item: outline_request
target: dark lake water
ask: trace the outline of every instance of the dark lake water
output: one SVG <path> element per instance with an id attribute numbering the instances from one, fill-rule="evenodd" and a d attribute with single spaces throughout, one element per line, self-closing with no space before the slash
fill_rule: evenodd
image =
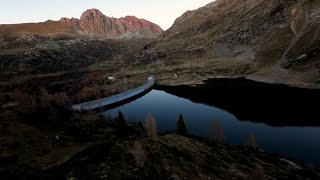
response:
<path id="1" fill-rule="evenodd" d="M 226 138 L 226 142 L 235 145 L 245 145 L 250 134 L 255 133 L 258 145 L 265 151 L 269 153 L 277 153 L 284 156 L 295 159 L 320 168 L 320 91 L 286 87 L 281 85 L 272 85 L 250 81 L 243 79 L 218 79 L 206 81 L 206 84 L 197 86 L 178 86 L 174 87 L 166 86 L 158 86 L 153 90 L 141 97 L 132 101 L 103 113 L 103 115 L 109 115 L 115 117 L 120 110 L 128 121 L 140 121 L 145 122 L 146 115 L 150 113 L 156 118 L 158 131 L 163 133 L 176 131 L 176 123 L 180 114 L 182 114 L 188 129 L 188 133 L 206 138 L 212 138 L 212 130 L 209 129 L 212 123 L 218 121 L 222 127 Z"/>

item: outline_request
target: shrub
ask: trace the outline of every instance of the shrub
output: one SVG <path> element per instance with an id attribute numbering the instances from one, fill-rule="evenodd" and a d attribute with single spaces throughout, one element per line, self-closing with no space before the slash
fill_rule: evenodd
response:
<path id="1" fill-rule="evenodd" d="M 253 171 L 252 180 L 266 180 L 268 179 L 266 173 L 265 175 L 265 171 L 263 167 L 259 164 L 257 164 L 254 169 Z"/>
<path id="2" fill-rule="evenodd" d="M 248 147 L 252 148 L 253 150 L 257 150 L 258 146 L 257 142 L 256 141 L 256 137 L 254 133 L 252 133 L 249 135 L 248 142 Z"/>
<path id="3" fill-rule="evenodd" d="M 214 139 L 219 143 L 223 144 L 225 141 L 224 131 L 223 130 L 219 122 L 218 121 L 214 121 L 210 127 L 213 135 L 213 139 Z"/>
<path id="4" fill-rule="evenodd" d="M 58 93 L 52 95 L 54 103 L 56 103 L 56 105 L 60 106 L 64 106 L 66 107 L 71 105 L 72 103 L 72 101 L 69 96 L 66 95 L 66 93 L 62 92 Z"/>
<path id="5" fill-rule="evenodd" d="M 140 142 L 136 141 L 135 143 L 134 141 L 134 145 L 132 151 L 131 149 L 131 154 L 132 154 L 136 163 L 137 167 L 142 168 L 143 168 L 146 160 L 146 156 L 147 156 L 142 144 Z"/>
<path id="6" fill-rule="evenodd" d="M 49 94 L 45 88 L 40 88 L 40 102 L 43 106 L 47 106 L 51 104 L 49 103 L 53 103 L 58 106 L 64 106 L 66 107 L 72 104 L 70 98 L 65 94 L 67 93 L 62 92 L 53 94 Z"/>
<path id="7" fill-rule="evenodd" d="M 75 95 L 74 94 L 73 101 L 79 103 L 80 103 L 84 101 L 100 99 L 102 97 L 102 93 L 100 87 L 98 86 L 95 86 L 91 87 L 86 87 L 79 92 Z"/>
<path id="8" fill-rule="evenodd" d="M 146 124 L 146 128 L 147 134 L 150 139 L 154 141 L 157 141 L 158 139 L 157 129 L 156 125 L 156 121 L 154 117 L 150 114 L 147 115 Z"/>
<path id="9" fill-rule="evenodd" d="M 183 119 L 183 115 L 182 117 L 181 113 L 177 122 L 177 130 L 179 134 L 183 135 L 187 135 L 187 128 L 185 123 Z"/>
<path id="10" fill-rule="evenodd" d="M 32 106 L 36 105 L 36 101 L 34 97 L 28 94 L 21 91 L 22 90 L 15 89 L 10 95 L 10 97 L 21 105 Z"/>

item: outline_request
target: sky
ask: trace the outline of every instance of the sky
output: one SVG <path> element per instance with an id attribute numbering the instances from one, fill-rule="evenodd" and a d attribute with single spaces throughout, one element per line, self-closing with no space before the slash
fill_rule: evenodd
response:
<path id="1" fill-rule="evenodd" d="M 131 15 L 151 21 L 161 26 L 165 30 L 169 28 L 173 24 L 174 20 L 188 10 L 193 10 L 203 6 L 215 0 L 2 0 L 0 8 L 0 24 L 11 24 L 31 22 L 38 22 L 45 21 L 49 19 L 54 20 L 58 20 L 62 17 L 75 18 L 80 18 L 81 14 L 87 9 L 95 8 L 98 9 L 107 16 L 116 18 L 123 17 L 127 15 Z"/>

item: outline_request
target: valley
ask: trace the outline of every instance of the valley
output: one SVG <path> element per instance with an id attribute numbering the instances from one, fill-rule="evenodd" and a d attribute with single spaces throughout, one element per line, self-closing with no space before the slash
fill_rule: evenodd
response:
<path id="1" fill-rule="evenodd" d="M 175 20 L 174 24 L 167 30 L 152 22 L 129 15 L 121 18 L 108 17 L 97 9 L 88 9 L 78 18 L 64 18 L 37 23 L 7 24 L 0 25 L 0 179 L 211 179 L 320 179 L 318 148 L 319 118 L 317 103 L 320 99 L 320 2 L 315 0 L 273 0 L 216 0 L 198 9 L 186 12 Z M 70 110 L 71 105 L 108 97 L 133 89 L 145 83 L 150 75 L 155 75 L 157 82 L 155 89 L 125 103 L 111 108 L 99 108 L 94 110 L 77 112 Z M 186 128 L 181 131 L 181 120 Z M 298 151 L 298 146 L 303 146 L 304 150 Z"/>

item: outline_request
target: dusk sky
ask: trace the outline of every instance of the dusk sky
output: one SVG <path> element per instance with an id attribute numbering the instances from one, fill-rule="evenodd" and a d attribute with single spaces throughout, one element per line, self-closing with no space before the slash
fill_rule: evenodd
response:
<path id="1" fill-rule="evenodd" d="M 62 17 L 66 17 L 71 18 L 71 17 L 80 18 L 81 14 L 87 9 L 96 8 L 103 12 L 107 16 L 119 18 L 128 15 L 132 15 L 149 20 L 159 25 L 164 29 L 168 29 L 172 24 L 176 18 L 186 11 L 196 9 L 205 5 L 213 1 L 214 0 L 156 0 L 158 1 L 152 0 L 52 0 L 48 1 L 42 0 L 10 0 L 1 2 L 0 11 L 1 11 L 0 24 L 10 24 L 30 22 L 36 22 L 45 21 L 49 19 L 54 20 L 58 20 Z"/>

